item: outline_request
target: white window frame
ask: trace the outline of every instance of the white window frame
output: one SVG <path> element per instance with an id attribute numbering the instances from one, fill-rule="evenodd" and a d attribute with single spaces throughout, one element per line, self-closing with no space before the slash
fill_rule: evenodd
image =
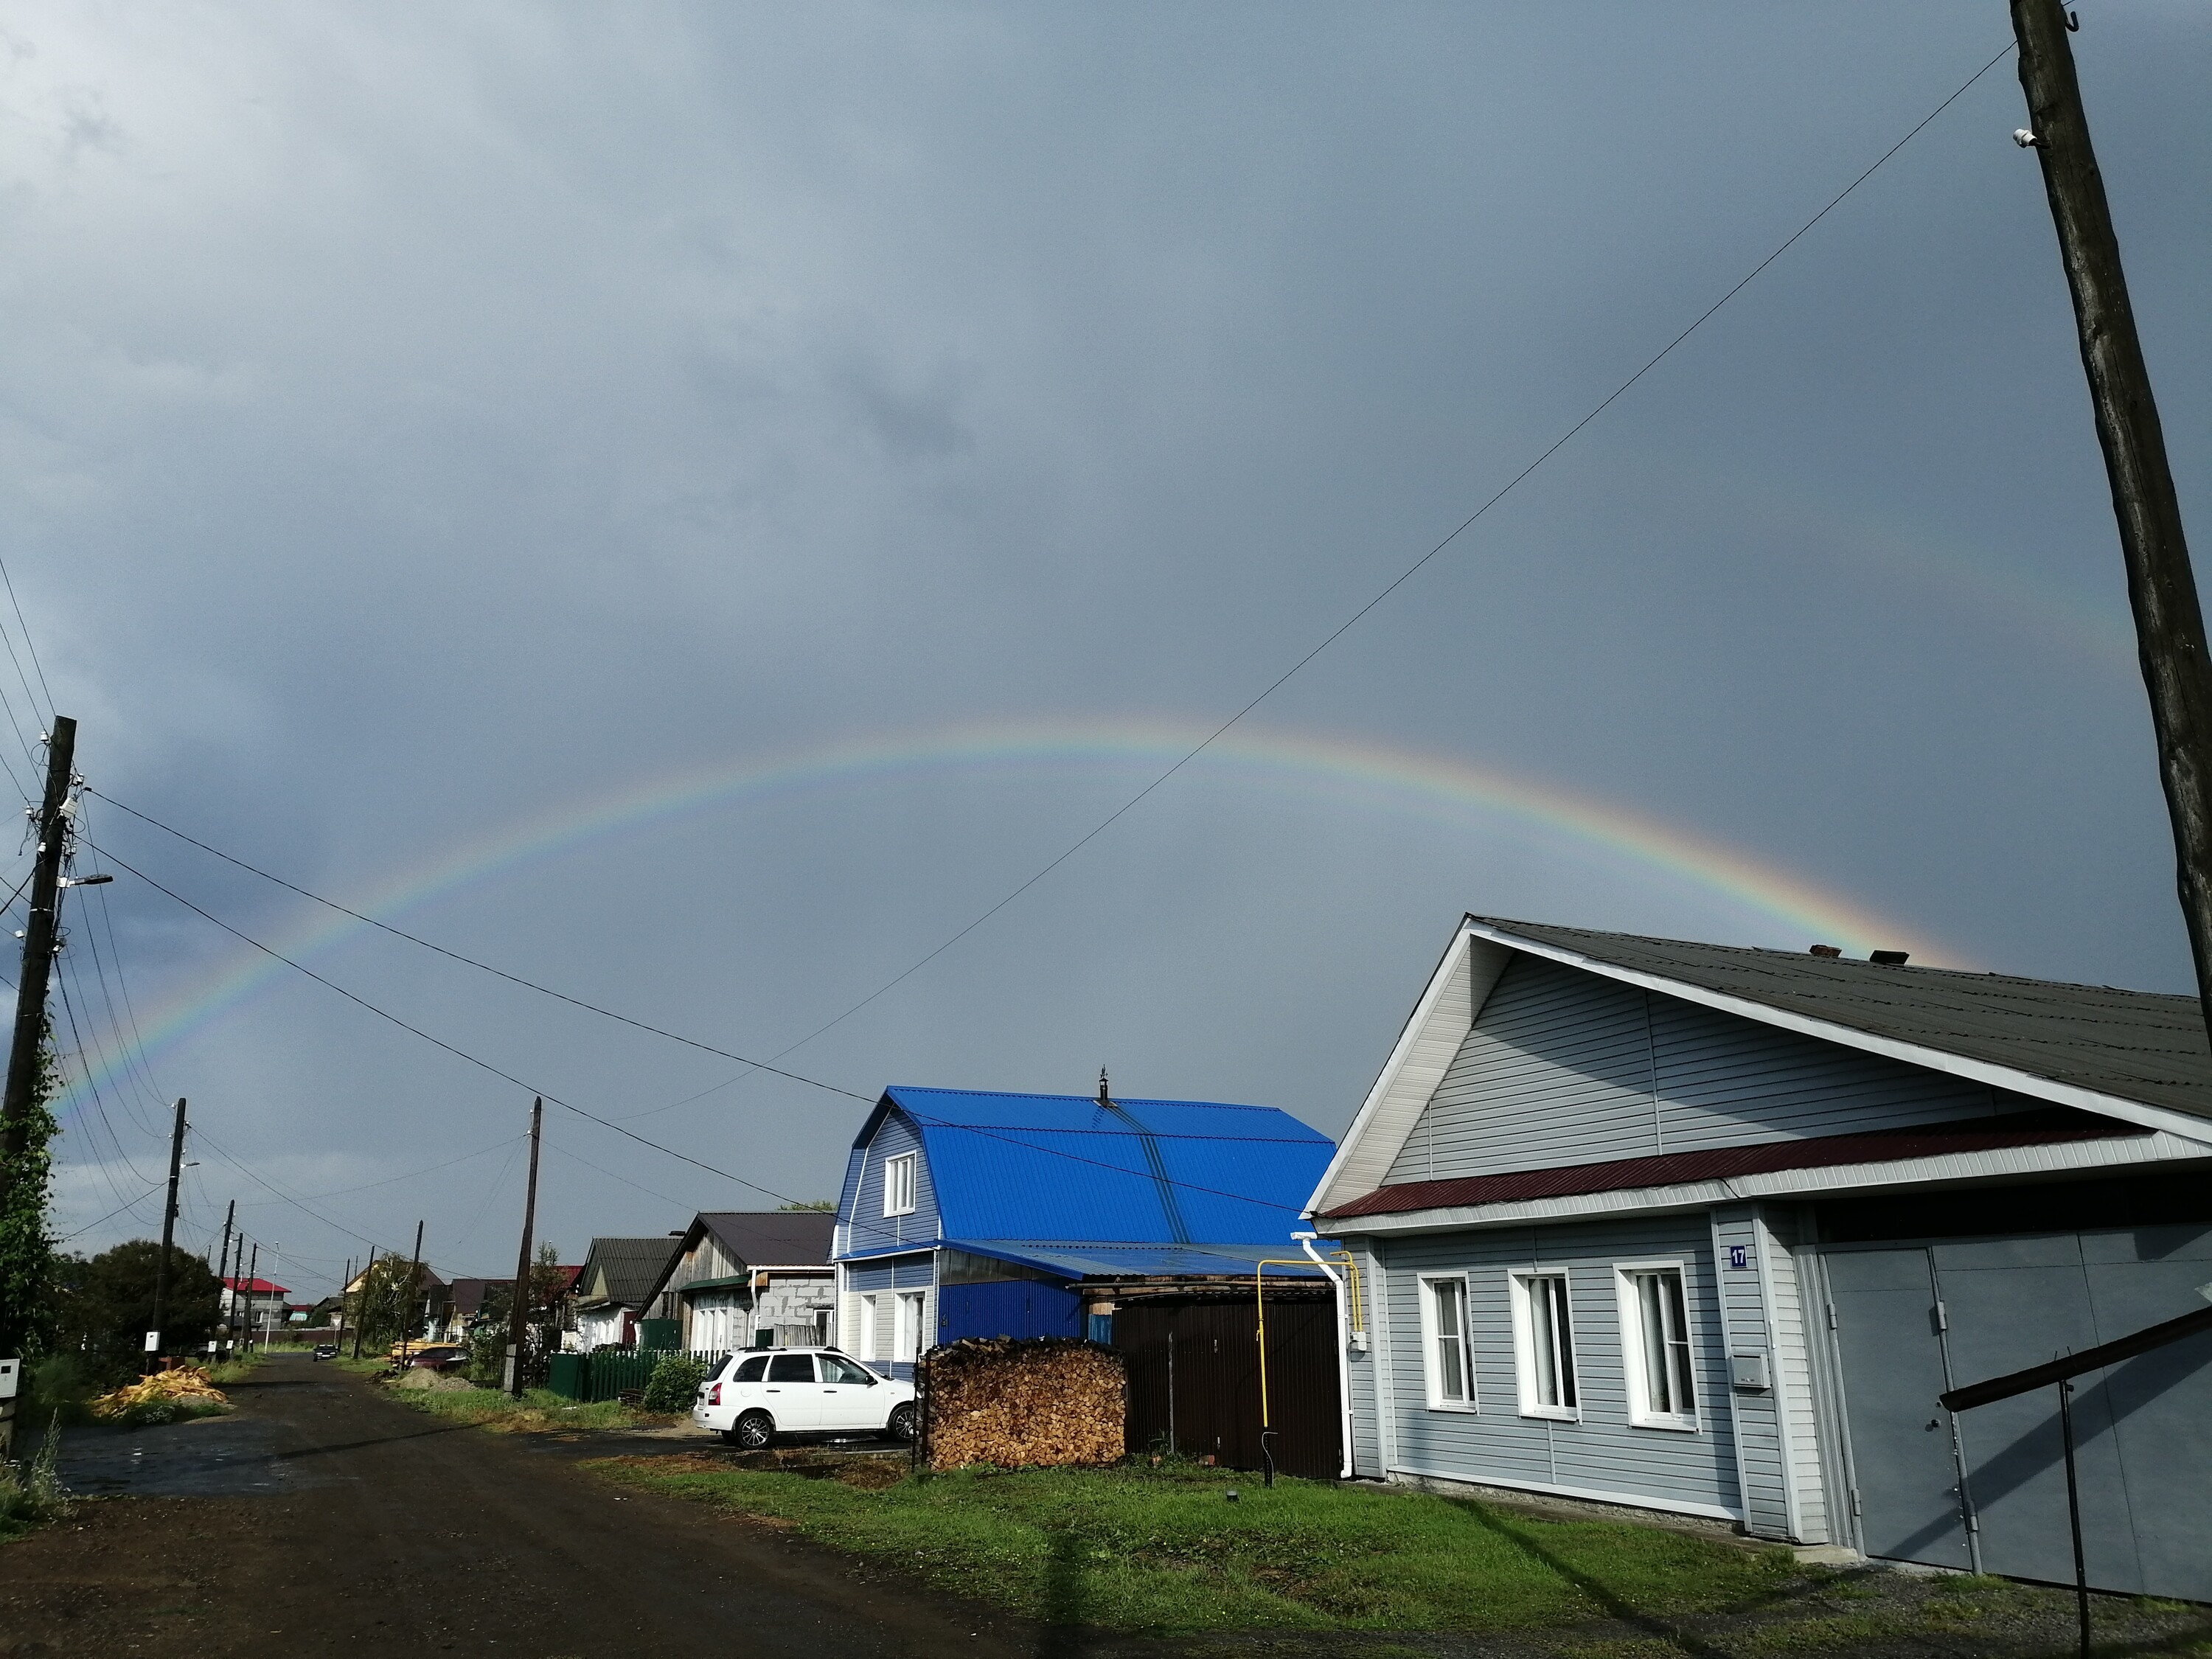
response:
<path id="1" fill-rule="evenodd" d="M 1468 1325 L 1473 1300 L 1471 1275 L 1462 1273 L 1422 1273 L 1418 1278 L 1424 1376 L 1429 1410 L 1475 1413 L 1480 1409 L 1474 1363 L 1474 1346 Z M 1456 1337 L 1464 1398 L 1454 1400 L 1446 1396 L 1443 1388 L 1441 1344 L 1446 1340 L 1438 1330 L 1436 1316 L 1437 1288 L 1456 1286 L 1459 1328 Z"/>
<path id="2" fill-rule="evenodd" d="M 860 1293 L 858 1297 L 856 1327 L 854 1358 L 864 1361 L 877 1359 L 878 1296 L 875 1293 Z"/>
<path id="3" fill-rule="evenodd" d="M 1582 1416 L 1571 1304 L 1571 1285 L 1569 1270 L 1563 1267 L 1513 1270 L 1510 1274 L 1510 1304 L 1520 1415 L 1552 1420 L 1578 1421 Z M 1549 1402 L 1539 1399 L 1535 1297 L 1552 1294 L 1547 1287 L 1556 1283 L 1560 1288 L 1560 1301 L 1567 1316 L 1561 1341 L 1553 1346 L 1554 1372 L 1563 1383 L 1561 1402 Z"/>
<path id="4" fill-rule="evenodd" d="M 1682 1432 L 1698 1432 L 1696 1334 L 1691 1300 L 1692 1283 L 1688 1263 L 1680 1258 L 1615 1262 L 1614 1270 L 1620 1322 L 1623 1363 L 1632 1425 L 1636 1426 Z M 1678 1275 L 1681 1291 L 1682 1346 L 1691 1407 L 1687 1412 L 1654 1410 L 1648 1379 L 1649 1355 L 1646 1350 L 1639 1280 L 1645 1276 L 1668 1273 Z M 1662 1299 L 1662 1321 L 1666 1319 L 1666 1303 Z"/>
<path id="5" fill-rule="evenodd" d="M 917 1152 L 909 1152 L 886 1158 L 884 1165 L 884 1214 L 886 1218 L 912 1214 L 915 1209 Z"/>
<path id="6" fill-rule="evenodd" d="M 891 1358 L 895 1363 L 911 1363 L 918 1359 L 921 1352 L 927 1292 L 920 1291 L 903 1291 L 894 1293 L 894 1337 Z"/>

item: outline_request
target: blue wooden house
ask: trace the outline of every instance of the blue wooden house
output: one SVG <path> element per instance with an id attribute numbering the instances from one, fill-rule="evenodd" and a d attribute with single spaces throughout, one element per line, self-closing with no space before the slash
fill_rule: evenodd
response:
<path id="1" fill-rule="evenodd" d="M 1086 1335 L 1107 1340 L 1115 1297 L 1132 1288 L 1250 1282 L 1258 1261 L 1299 1260 L 1299 1211 L 1334 1152 L 1331 1140 L 1278 1109 L 1182 1101 L 1115 1099 L 1103 1085 L 1097 1098 L 900 1087 L 887 1090 L 854 1139 L 840 1199 L 836 1237 L 840 1346 L 902 1377 L 927 1346 L 973 1336 Z M 1267 1271 L 1294 1279 L 1316 1276 L 1293 1265 Z"/>

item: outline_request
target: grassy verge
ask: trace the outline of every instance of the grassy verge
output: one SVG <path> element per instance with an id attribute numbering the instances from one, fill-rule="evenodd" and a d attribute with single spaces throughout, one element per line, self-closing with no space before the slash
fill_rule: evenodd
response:
<path id="1" fill-rule="evenodd" d="M 52 1417 L 36 1449 L 24 1462 L 0 1464 L 0 1541 L 21 1534 L 46 1522 L 58 1519 L 68 1513 L 70 1501 L 59 1483 L 56 1471 L 61 1423 L 57 1416 Z"/>
<path id="2" fill-rule="evenodd" d="M 541 1389 L 528 1390 L 520 1401 L 500 1390 L 475 1388 L 461 1390 L 394 1389 L 386 1389 L 387 1396 L 425 1413 L 447 1419 L 507 1431 L 537 1432 L 576 1430 L 614 1430 L 636 1426 L 642 1419 L 639 1413 L 615 1401 L 580 1404 Z"/>
<path id="3" fill-rule="evenodd" d="M 1724 1612 L 1753 1606 L 1800 1574 L 1787 1551 L 1745 1548 L 1650 1527 L 1603 1522 L 1532 1520 L 1477 1504 L 1411 1492 L 1350 1489 L 1285 1479 L 1272 1489 L 1216 1470 L 963 1471 L 917 1481 L 878 1462 L 805 1474 L 736 1468 L 714 1456 L 610 1460 L 594 1466 L 616 1479 L 786 1522 L 805 1534 L 1047 1620 L 1173 1635 L 1242 1630 L 1492 1630 Z"/>

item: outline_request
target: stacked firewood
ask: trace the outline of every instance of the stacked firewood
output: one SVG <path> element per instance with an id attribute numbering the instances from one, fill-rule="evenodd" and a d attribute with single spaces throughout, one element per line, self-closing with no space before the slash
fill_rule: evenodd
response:
<path id="1" fill-rule="evenodd" d="M 1066 1338 L 968 1339 L 933 1351 L 922 1361 L 917 1378 L 923 1395 L 928 1467 L 941 1471 L 975 1463 L 1006 1467 L 1109 1464 L 1123 1455 L 1126 1382 L 1121 1357 L 1099 1345 Z"/>

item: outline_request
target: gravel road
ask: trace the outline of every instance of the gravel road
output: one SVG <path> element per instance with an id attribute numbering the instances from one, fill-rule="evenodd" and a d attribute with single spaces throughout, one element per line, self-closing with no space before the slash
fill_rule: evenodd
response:
<path id="1" fill-rule="evenodd" d="M 967 1659 L 1037 1652 L 1038 1634 L 1015 1621 L 870 1574 L 843 1558 L 696 1504 L 615 1492 L 572 1466 L 583 1455 L 698 1449 L 698 1442 L 642 1440 L 614 1445 L 459 1429 L 386 1399 L 369 1385 L 302 1358 L 283 1358 L 232 1393 L 240 1410 L 231 1417 L 138 1431 L 84 1430 L 67 1437 L 64 1474 L 75 1491 L 121 1499 L 84 1505 L 63 1525 L 0 1547 L 0 1656 L 142 1656 L 510 1653 L 535 1659 L 659 1659 L 659 1656 L 962 1656 Z"/>

